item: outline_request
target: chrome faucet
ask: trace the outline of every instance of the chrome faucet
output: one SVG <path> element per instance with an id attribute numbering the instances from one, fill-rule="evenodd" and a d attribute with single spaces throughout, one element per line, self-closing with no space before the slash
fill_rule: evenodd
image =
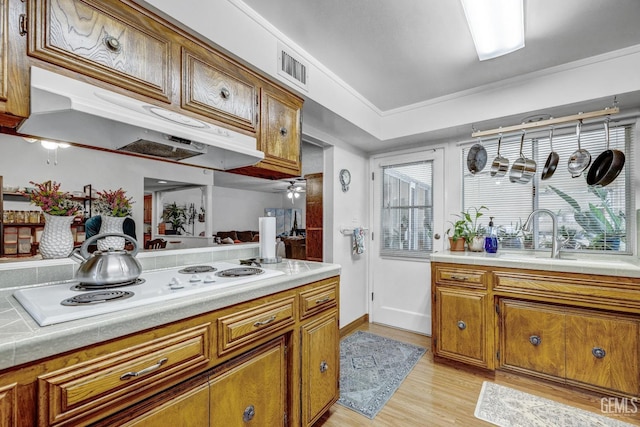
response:
<path id="1" fill-rule="evenodd" d="M 555 213 L 548 209 L 536 209 L 531 212 L 522 228 L 524 232 L 525 231 L 530 232 L 532 219 L 536 214 L 541 213 L 545 213 L 549 215 L 552 219 L 552 239 L 551 258 L 560 258 L 560 249 L 558 243 L 558 222 L 557 217 Z"/>

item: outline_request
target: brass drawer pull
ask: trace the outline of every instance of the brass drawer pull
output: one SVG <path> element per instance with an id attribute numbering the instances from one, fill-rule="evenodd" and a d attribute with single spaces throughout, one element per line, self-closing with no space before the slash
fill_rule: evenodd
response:
<path id="1" fill-rule="evenodd" d="M 108 35 L 103 39 L 104 43 L 109 50 L 116 53 L 121 51 L 121 44 L 118 39 L 112 36 Z"/>
<path id="2" fill-rule="evenodd" d="M 323 298 L 315 301 L 317 305 L 318 304 L 322 304 L 329 301 L 330 299 L 330 297 L 328 296 L 326 296 Z"/>
<path id="3" fill-rule="evenodd" d="M 142 376 L 151 372 L 154 371 L 159 368 L 168 361 L 168 358 L 161 358 L 156 364 L 149 367 L 143 369 L 137 372 L 133 372 L 133 371 L 125 373 L 126 374 L 121 375 L 120 379 L 122 380 L 126 380 L 131 378 L 136 377 Z"/>
<path id="4" fill-rule="evenodd" d="M 461 330 L 467 329 L 466 328 L 467 326 L 465 322 L 461 320 L 457 322 L 457 327 Z"/>
<path id="5" fill-rule="evenodd" d="M 250 405 L 244 410 L 243 415 L 243 420 L 245 423 L 252 420 L 254 418 L 255 414 L 255 409 L 253 405 Z"/>
<path id="6" fill-rule="evenodd" d="M 328 365 L 326 361 L 322 361 L 320 365 L 320 371 L 321 373 L 325 373 L 328 369 Z"/>
<path id="7" fill-rule="evenodd" d="M 223 87 L 220 91 L 220 95 L 222 99 L 226 100 L 230 99 L 231 95 L 230 90 L 225 87 Z"/>
<path id="8" fill-rule="evenodd" d="M 598 359 L 601 359 L 605 357 L 606 355 L 606 351 L 602 348 L 598 347 L 594 347 L 592 350 L 592 355 Z"/>
<path id="9" fill-rule="evenodd" d="M 529 340 L 532 345 L 537 346 L 541 344 L 541 337 L 540 337 L 536 335 L 531 335 L 533 336 L 530 336 Z"/>
<path id="10" fill-rule="evenodd" d="M 464 276 L 457 276 L 454 275 L 450 276 L 452 280 L 468 281 L 468 277 Z"/>
<path id="11" fill-rule="evenodd" d="M 277 318 L 275 317 L 277 316 L 273 315 L 272 316 L 264 320 L 255 322 L 253 325 L 254 327 L 258 327 L 266 325 L 272 322 Z"/>

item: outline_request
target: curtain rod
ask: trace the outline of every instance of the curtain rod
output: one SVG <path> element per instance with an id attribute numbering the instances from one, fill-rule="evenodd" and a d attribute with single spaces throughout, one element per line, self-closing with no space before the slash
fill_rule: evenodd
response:
<path id="1" fill-rule="evenodd" d="M 574 115 L 548 119 L 522 124 L 482 131 L 477 131 L 472 133 L 471 136 L 475 138 L 495 135 L 515 132 L 529 129 L 533 129 L 550 126 L 563 123 L 572 122 L 580 120 L 594 118 L 611 115 L 619 113 L 619 107 L 608 107 L 602 110 L 601 110 L 584 113 L 579 113 Z"/>

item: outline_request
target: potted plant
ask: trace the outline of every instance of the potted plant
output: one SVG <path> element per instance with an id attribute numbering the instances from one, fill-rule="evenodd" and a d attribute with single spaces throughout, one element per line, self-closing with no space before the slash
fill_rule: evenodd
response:
<path id="1" fill-rule="evenodd" d="M 186 208 L 184 207 L 178 206 L 176 202 L 166 205 L 164 209 L 163 216 L 164 221 L 170 223 L 173 229 L 164 231 L 167 234 L 181 234 L 181 231 L 186 231 L 184 225 L 187 219 Z"/>
<path id="2" fill-rule="evenodd" d="M 593 187 L 587 188 L 601 200 L 599 206 L 589 202 L 589 209 L 584 211 L 576 200 L 556 187 L 550 186 L 548 187 L 572 207 L 574 219 L 582 228 L 589 243 L 587 248 L 595 250 L 619 250 L 620 244 L 626 237 L 625 222 L 624 212 L 614 212 L 609 203 L 607 190 L 603 188 Z"/>
<path id="3" fill-rule="evenodd" d="M 71 229 L 71 225 L 76 214 L 81 211 L 80 204 L 71 199 L 71 194 L 66 192 L 60 191 L 61 184 L 54 181 L 48 181 L 41 183 L 29 182 L 36 187 L 29 192 L 24 194 L 28 196 L 31 203 L 41 208 L 44 214 L 45 220 L 45 226 L 39 244 L 39 251 L 43 258 L 64 258 L 68 256 L 73 249 L 74 241 Z"/>
<path id="4" fill-rule="evenodd" d="M 94 203 L 96 208 L 96 212 L 100 214 L 100 223 L 99 234 L 124 233 L 124 222 L 126 218 L 131 215 L 132 209 L 132 197 L 127 197 L 124 189 L 120 188 L 116 190 L 104 190 L 96 192 L 97 198 Z M 123 237 L 110 236 L 97 240 L 97 248 L 101 251 L 105 251 L 111 249 L 121 250 L 125 248 L 126 241 Z"/>
<path id="5" fill-rule="evenodd" d="M 464 244 L 466 243 L 470 250 L 482 251 L 484 240 L 483 240 L 485 229 L 479 222 L 479 218 L 483 215 L 482 210 L 488 210 L 484 205 L 479 208 L 473 207 L 455 215 L 458 219 L 456 222 L 448 221 L 453 226 L 446 231 L 450 241 L 450 247 L 452 251 L 464 251 Z"/>

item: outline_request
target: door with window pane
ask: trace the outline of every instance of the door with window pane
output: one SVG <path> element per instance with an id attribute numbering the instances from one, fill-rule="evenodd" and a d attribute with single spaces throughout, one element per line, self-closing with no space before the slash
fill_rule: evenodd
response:
<path id="1" fill-rule="evenodd" d="M 441 150 L 429 150 L 428 152 L 374 157 L 372 161 L 373 179 L 373 214 L 372 225 L 373 231 L 371 273 L 371 321 L 423 333 L 430 333 L 430 273 L 429 254 L 442 249 L 443 207 L 443 163 Z"/>

